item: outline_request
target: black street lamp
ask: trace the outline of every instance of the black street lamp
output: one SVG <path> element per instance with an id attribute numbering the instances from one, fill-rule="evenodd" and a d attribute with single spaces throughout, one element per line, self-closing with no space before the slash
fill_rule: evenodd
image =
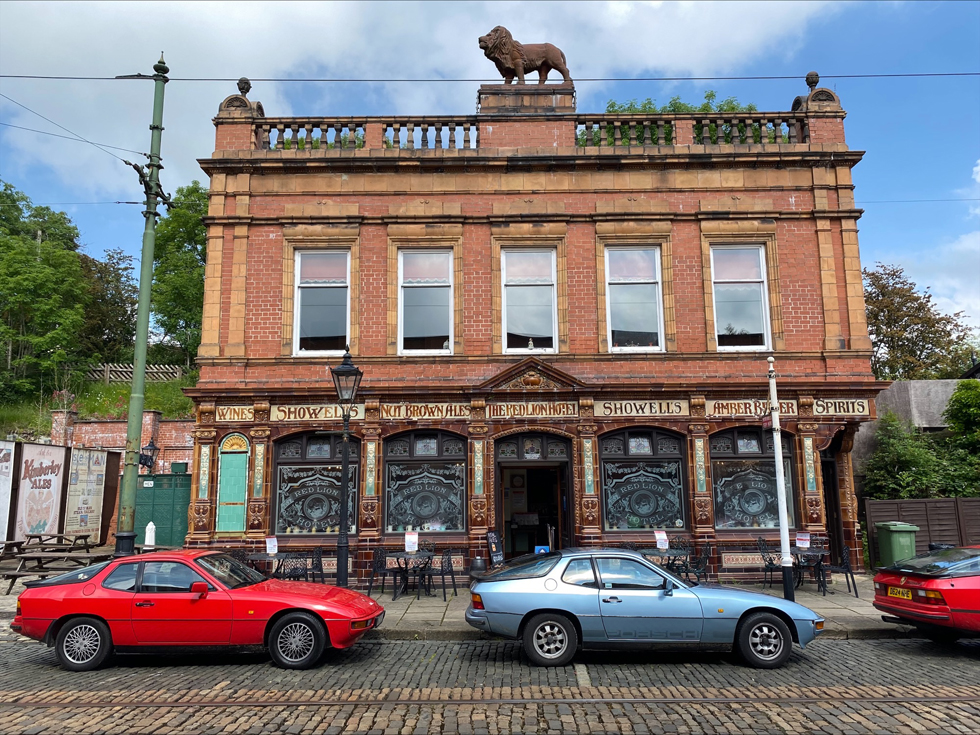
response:
<path id="1" fill-rule="evenodd" d="M 139 465 L 147 468 L 149 473 L 152 474 L 157 457 L 160 451 L 160 447 L 157 447 L 151 438 L 148 443 L 141 450 L 139 458 Z"/>
<path id="2" fill-rule="evenodd" d="M 353 364 L 348 344 L 341 366 L 329 369 L 334 383 L 343 417 L 343 440 L 339 535 L 337 545 L 337 586 L 348 587 L 348 571 L 349 549 L 348 533 L 349 523 L 349 423 L 352 409 L 355 403 L 363 372 Z"/>

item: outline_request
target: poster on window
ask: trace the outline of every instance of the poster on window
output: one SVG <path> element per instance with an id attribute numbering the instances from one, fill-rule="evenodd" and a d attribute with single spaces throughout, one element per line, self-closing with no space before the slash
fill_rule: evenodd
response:
<path id="1" fill-rule="evenodd" d="M 715 484 L 715 510 L 716 528 L 778 528 L 778 500 L 775 475 L 775 464 L 772 460 L 746 461 L 720 461 L 712 462 L 712 472 Z M 790 466 L 787 460 L 785 467 L 788 518 L 790 527 L 794 525 Z"/>
<path id="2" fill-rule="evenodd" d="M 58 446 L 23 444 L 20 465 L 18 470 L 19 486 L 15 540 L 25 540 L 27 534 L 59 534 L 59 515 L 62 504 L 61 491 L 66 448 Z"/>
<path id="3" fill-rule="evenodd" d="M 465 529 L 464 497 L 465 477 L 465 465 L 461 463 L 435 463 L 411 464 L 389 463 L 387 475 L 387 530 L 393 532 L 426 531 L 456 531 Z"/>
<path id="4" fill-rule="evenodd" d="M 7 540 L 8 520 L 10 514 L 11 494 L 14 467 L 13 461 L 15 446 L 14 442 L 0 441 L 0 541 Z"/>
<path id="5" fill-rule="evenodd" d="M 675 461 L 655 462 L 613 462 L 607 461 L 602 464 L 605 530 L 627 530 L 661 528 L 682 528 L 684 524 L 680 462 Z"/>
<path id="6" fill-rule="evenodd" d="M 323 465 L 319 466 L 279 466 L 277 494 L 278 506 L 276 525 L 276 534 L 338 533 L 340 526 L 340 505 L 341 465 Z M 357 481 L 356 467 L 352 465 L 349 469 L 348 505 L 349 511 L 349 533 L 356 531 Z"/>
<path id="7" fill-rule="evenodd" d="M 72 449 L 69 482 L 67 492 L 64 531 L 66 535 L 88 534 L 97 540 L 101 532 L 103 497 L 105 485 L 105 472 L 107 452 L 98 450 Z"/>

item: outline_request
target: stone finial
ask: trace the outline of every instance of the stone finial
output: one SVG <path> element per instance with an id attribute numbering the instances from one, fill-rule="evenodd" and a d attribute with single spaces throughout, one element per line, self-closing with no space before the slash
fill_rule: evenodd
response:
<path id="1" fill-rule="evenodd" d="M 249 79 L 245 77 L 241 77 L 237 82 L 237 86 L 239 93 L 243 96 L 247 96 L 248 92 L 251 90 L 252 86 Z"/>
<path id="2" fill-rule="evenodd" d="M 811 71 L 806 75 L 805 80 L 811 92 L 815 90 L 820 80 L 819 74 L 815 71 Z"/>
<path id="3" fill-rule="evenodd" d="M 553 69 L 562 74 L 564 85 L 571 85 L 572 81 L 567 67 L 564 53 L 559 49 L 550 43 L 538 44 L 522 44 L 514 40 L 509 30 L 501 26 L 497 26 L 488 33 L 478 39 L 480 48 L 484 51 L 486 57 L 494 62 L 506 84 L 511 84 L 516 76 L 519 84 L 525 84 L 525 73 L 539 71 L 539 84 L 546 84 L 548 73 Z"/>

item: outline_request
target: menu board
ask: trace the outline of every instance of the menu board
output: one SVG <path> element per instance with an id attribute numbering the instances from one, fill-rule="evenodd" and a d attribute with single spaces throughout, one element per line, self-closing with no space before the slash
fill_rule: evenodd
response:
<path id="1" fill-rule="evenodd" d="M 7 540 L 8 520 L 10 514 L 11 492 L 14 468 L 13 461 L 15 446 L 14 442 L 0 441 L 0 541 Z"/>
<path id="2" fill-rule="evenodd" d="M 89 534 L 97 541 L 101 532 L 102 513 L 107 452 L 99 450 L 72 449 L 69 482 L 67 493 L 64 529 L 64 534 L 69 535 Z"/>
<path id="3" fill-rule="evenodd" d="M 19 494 L 15 535 L 15 540 L 25 540 L 28 533 L 59 534 L 59 514 L 62 504 L 61 492 L 66 449 L 60 446 L 29 444 L 23 444 L 21 460 L 18 468 L 19 484 Z"/>
<path id="4" fill-rule="evenodd" d="M 487 540 L 491 562 L 491 566 L 495 566 L 504 562 L 504 555 L 499 534 L 493 530 L 487 531 Z"/>

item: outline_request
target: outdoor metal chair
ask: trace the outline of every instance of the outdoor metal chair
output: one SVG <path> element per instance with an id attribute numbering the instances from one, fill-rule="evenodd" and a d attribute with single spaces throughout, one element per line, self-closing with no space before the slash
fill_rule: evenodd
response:
<path id="1" fill-rule="evenodd" d="M 248 565 L 248 550 L 243 548 L 232 548 L 226 550 L 226 553 L 233 558 L 242 563 Z"/>
<path id="2" fill-rule="evenodd" d="M 434 541 L 429 539 L 423 539 L 419 541 L 419 550 L 428 552 L 435 553 L 436 549 L 436 545 Z"/>
<path id="3" fill-rule="evenodd" d="M 692 549 L 690 543 L 686 538 L 680 537 L 670 538 L 670 553 L 664 566 L 668 570 L 678 574 L 682 574 L 684 569 L 688 564 Z"/>
<path id="4" fill-rule="evenodd" d="M 852 582 L 853 584 L 853 591 L 856 598 L 859 598 L 858 590 L 850 559 L 850 548 L 844 544 L 842 551 L 842 558 L 839 564 L 830 564 L 822 566 L 824 573 L 828 572 L 833 573 L 838 573 L 843 575 L 847 584 L 848 593 L 852 591 Z M 824 595 L 826 595 L 827 588 L 826 583 L 826 579 L 824 579 Z"/>
<path id="5" fill-rule="evenodd" d="M 318 574 L 320 583 L 325 583 L 326 577 L 323 565 L 323 552 L 322 547 L 316 547 L 310 555 L 310 576 L 312 581 L 316 582 Z"/>
<path id="6" fill-rule="evenodd" d="M 764 569 L 764 576 L 763 585 L 768 580 L 770 588 L 773 584 L 775 571 L 781 569 L 781 565 L 779 561 L 770 550 L 766 541 L 763 537 L 758 537 L 757 542 L 758 548 L 763 561 Z"/>
<path id="7" fill-rule="evenodd" d="M 372 593 L 375 575 L 380 575 L 382 584 L 381 589 L 383 595 L 387 577 L 390 573 L 394 578 L 397 578 L 397 569 L 388 569 L 387 562 L 387 550 L 381 546 L 374 548 L 371 566 L 371 574 L 369 579 L 368 596 Z"/>
<path id="8" fill-rule="evenodd" d="M 812 581 L 818 585 L 818 589 L 824 586 L 823 573 L 822 554 L 827 552 L 820 539 L 816 539 L 809 548 L 812 553 L 806 554 L 800 554 L 798 558 L 794 560 L 794 570 L 796 577 L 796 587 L 801 587 L 806 580 L 807 571 L 811 573 L 813 577 Z"/>
<path id="9" fill-rule="evenodd" d="M 286 554 L 279 560 L 276 568 L 272 575 L 274 579 L 289 580 L 298 580 L 309 581 L 309 569 L 308 558 L 306 554 Z"/>
<path id="10" fill-rule="evenodd" d="M 431 590 L 431 586 L 436 575 L 441 575 L 443 596 L 445 601 L 447 600 L 446 585 L 446 575 L 448 574 L 452 582 L 454 596 L 458 594 L 454 573 L 453 564 L 454 549 L 446 549 L 442 553 L 439 565 L 437 566 L 429 565 L 415 572 L 419 581 L 417 592 L 417 600 L 420 596 L 421 583 L 424 578 L 427 589 Z"/>
<path id="11" fill-rule="evenodd" d="M 427 556 L 415 556 L 406 560 L 406 565 L 402 572 L 407 587 L 410 580 L 414 579 L 417 586 L 417 598 L 420 597 L 421 588 L 425 572 L 431 568 L 433 557 Z"/>
<path id="12" fill-rule="evenodd" d="M 702 575 L 707 576 L 711 553 L 711 544 L 705 543 L 698 554 L 684 567 L 683 572 L 687 581 L 690 581 L 690 575 L 695 575 L 697 582 L 700 582 Z"/>

